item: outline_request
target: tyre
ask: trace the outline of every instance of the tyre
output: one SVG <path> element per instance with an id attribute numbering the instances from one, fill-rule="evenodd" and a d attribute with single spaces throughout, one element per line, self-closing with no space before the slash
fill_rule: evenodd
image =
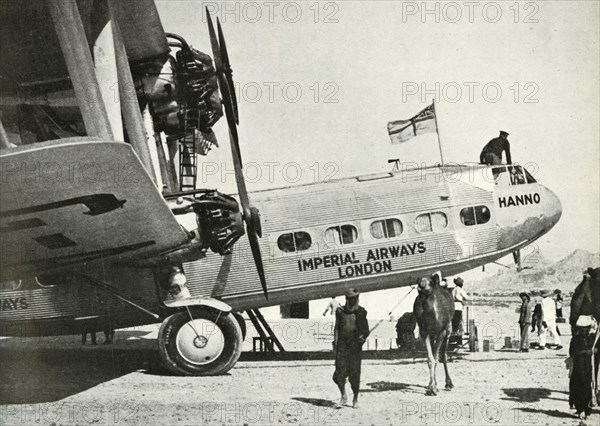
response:
<path id="1" fill-rule="evenodd" d="M 242 340 L 245 341 L 247 333 L 246 321 L 245 320 L 242 314 L 243 313 L 236 312 L 232 313 L 235 317 L 240 327 L 242 335 Z"/>
<path id="2" fill-rule="evenodd" d="M 178 312 L 166 318 L 161 325 L 158 336 L 159 354 L 164 365 L 172 372 L 179 375 L 186 375 L 203 376 L 224 374 L 230 370 L 238 360 L 241 354 L 242 342 L 242 332 L 236 318 L 230 314 L 225 314 L 217 310 L 204 307 L 190 307 L 189 310 Z"/>

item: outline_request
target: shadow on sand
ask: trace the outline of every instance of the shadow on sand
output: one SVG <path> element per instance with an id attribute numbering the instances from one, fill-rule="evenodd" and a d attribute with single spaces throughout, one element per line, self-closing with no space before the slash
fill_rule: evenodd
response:
<path id="1" fill-rule="evenodd" d="M 371 387 L 371 389 L 361 390 L 361 392 L 377 392 L 396 391 L 417 393 L 417 388 L 425 388 L 425 386 L 404 383 L 381 381 L 376 382 L 368 383 L 366 385 Z"/>
<path id="2" fill-rule="evenodd" d="M 82 392 L 100 384 L 139 370 L 156 371 L 159 365 L 157 350 L 129 348 L 131 349 L 114 348 L 110 346 L 87 346 L 52 348 L 1 348 L 0 353 L 0 389 L 0 404 L 29 404 L 53 402 Z"/>
<path id="3" fill-rule="evenodd" d="M 320 407 L 333 408 L 337 405 L 334 401 L 316 398 L 294 397 L 290 399 L 292 399 L 299 402 L 306 403 Z"/>
<path id="4" fill-rule="evenodd" d="M 537 409 L 533 407 L 518 407 L 517 409 L 522 412 L 528 413 L 532 416 L 528 417 L 534 420 L 536 415 L 542 414 L 554 418 L 568 418 L 572 419 L 575 418 L 579 418 L 573 413 L 569 413 L 564 411 L 554 410 L 545 410 Z"/>
<path id="5" fill-rule="evenodd" d="M 563 391 L 552 390 L 544 388 L 504 388 L 503 391 L 508 398 L 503 398 L 501 399 L 512 401 L 524 403 L 531 403 L 538 402 L 544 399 L 563 400 L 558 398 L 552 398 L 549 396 L 553 393 L 558 393 L 567 394 Z M 567 401 L 566 399 L 563 401 Z"/>

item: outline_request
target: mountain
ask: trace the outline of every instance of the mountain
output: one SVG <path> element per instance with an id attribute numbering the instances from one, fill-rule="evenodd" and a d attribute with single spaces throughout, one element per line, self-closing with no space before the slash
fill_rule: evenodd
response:
<path id="1" fill-rule="evenodd" d="M 504 294 L 523 291 L 529 291 L 534 294 L 543 289 L 553 290 L 560 289 L 567 294 L 573 291 L 577 285 L 581 282 L 584 270 L 590 267 L 598 267 L 600 263 L 600 253 L 591 253 L 585 250 L 578 249 L 559 261 L 552 263 L 543 257 L 539 252 L 529 257 L 523 256 L 523 267 L 530 267 L 518 273 L 514 267 L 501 269 L 496 274 L 477 281 L 468 286 L 468 290 L 481 295 Z"/>

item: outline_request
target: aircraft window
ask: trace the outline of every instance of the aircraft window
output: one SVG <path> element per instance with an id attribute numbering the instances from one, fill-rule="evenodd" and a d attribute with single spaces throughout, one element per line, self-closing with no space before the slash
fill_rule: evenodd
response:
<path id="1" fill-rule="evenodd" d="M 525 169 L 523 169 L 525 173 L 527 181 L 528 184 L 535 183 L 537 182 L 533 176 Z"/>
<path id="2" fill-rule="evenodd" d="M 474 208 L 472 207 L 468 207 L 461 210 L 460 213 L 461 222 L 466 226 L 472 226 L 476 224 Z"/>
<path id="3" fill-rule="evenodd" d="M 327 243 L 331 243 L 335 245 L 345 245 L 354 243 L 358 238 L 358 232 L 356 228 L 352 225 L 342 225 L 328 228 L 325 232 L 325 240 Z"/>
<path id="4" fill-rule="evenodd" d="M 290 252 L 301 251 L 306 250 L 311 247 L 312 243 L 312 239 L 308 233 L 301 231 L 299 232 L 283 234 L 279 237 L 277 243 L 280 250 L 284 252 Z"/>
<path id="5" fill-rule="evenodd" d="M 465 226 L 470 226 L 483 224 L 489 222 L 491 215 L 489 208 L 485 206 L 478 206 L 472 207 L 463 208 L 460 213 L 461 221 Z"/>
<path id="6" fill-rule="evenodd" d="M 447 227 L 448 221 L 446 214 L 441 212 L 435 212 L 429 213 L 422 214 L 416 217 L 414 223 L 415 223 L 415 227 L 418 232 L 429 232 L 438 231 Z"/>
<path id="7" fill-rule="evenodd" d="M 436 231 L 446 228 L 448 224 L 448 220 L 446 214 L 439 212 L 433 212 L 435 213 L 431 213 L 431 215 L 433 230 Z"/>
<path id="8" fill-rule="evenodd" d="M 312 240 L 310 234 L 300 231 L 302 232 L 298 232 L 294 233 L 294 237 L 296 244 L 296 248 L 299 252 L 300 251 L 306 250 L 310 248 L 312 244 Z"/>
<path id="9" fill-rule="evenodd" d="M 477 222 L 477 224 L 483 224 L 489 222 L 491 215 L 489 208 L 485 206 L 476 206 L 475 209 L 475 214 Z"/>
<path id="10" fill-rule="evenodd" d="M 496 167 L 492 169 L 493 176 L 495 184 L 497 185 L 503 181 L 506 177 L 506 167 Z"/>
<path id="11" fill-rule="evenodd" d="M 13 291 L 18 289 L 21 285 L 21 280 L 7 280 L 9 281 L 4 281 L 0 282 L 0 292 L 3 291 Z"/>
<path id="12" fill-rule="evenodd" d="M 508 168 L 510 173 L 511 179 L 511 183 L 512 185 L 516 185 L 525 184 L 526 182 L 525 176 L 524 176 L 522 167 L 520 166 L 509 166 Z"/>
<path id="13" fill-rule="evenodd" d="M 392 238 L 397 237 L 401 235 L 403 231 L 403 227 L 401 221 L 397 219 L 385 219 L 373 222 L 370 227 L 370 231 L 372 236 L 377 239 L 388 238 Z"/>

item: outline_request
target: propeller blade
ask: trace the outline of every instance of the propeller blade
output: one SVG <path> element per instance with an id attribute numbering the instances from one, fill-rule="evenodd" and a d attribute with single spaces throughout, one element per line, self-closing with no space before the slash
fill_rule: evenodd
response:
<path id="1" fill-rule="evenodd" d="M 214 61 L 215 63 L 215 68 L 218 73 L 222 66 L 221 58 L 220 53 L 220 47 L 218 43 L 215 31 L 212 20 L 208 7 L 205 8 L 207 19 L 209 32 Z"/>
<path id="2" fill-rule="evenodd" d="M 217 17 L 217 27 L 221 52 L 222 70 L 226 78 L 229 85 L 230 92 L 233 109 L 235 120 L 237 125 L 239 125 L 239 119 L 237 97 L 236 95 L 234 82 L 232 77 L 233 71 L 229 59 L 228 53 L 224 36 L 220 22 Z"/>
<path id="3" fill-rule="evenodd" d="M 266 281 L 262 259 L 258 238 L 256 233 L 254 229 L 249 229 L 248 236 L 252 253 L 260 280 L 263 291 L 266 299 L 268 300 L 268 293 Z"/>
<path id="4" fill-rule="evenodd" d="M 230 144 L 232 155 L 235 175 L 238 192 L 241 203 L 242 211 L 245 217 L 249 217 L 250 213 L 250 203 L 248 194 L 244 179 L 241 161 L 239 154 L 238 145 L 233 141 L 237 137 L 237 133 L 235 136 L 230 132 Z"/>
<path id="5" fill-rule="evenodd" d="M 223 64 L 221 56 L 221 47 L 217 38 L 211 17 L 208 9 L 206 9 L 207 19 L 209 31 L 215 64 L 217 78 L 222 97 L 222 101 L 225 111 L 226 118 L 230 132 L 230 138 L 237 149 L 237 154 L 242 165 L 241 152 L 239 146 L 239 139 L 237 129 L 237 122 L 236 118 L 237 112 L 237 104 L 234 104 L 234 95 L 232 95 L 232 90 L 233 86 L 230 86 L 226 74 L 223 69 Z"/>
<path id="6" fill-rule="evenodd" d="M 262 228 L 260 220 L 260 214 L 258 209 L 254 207 L 250 207 L 252 220 L 254 229 L 256 233 L 259 238 L 262 238 Z"/>

